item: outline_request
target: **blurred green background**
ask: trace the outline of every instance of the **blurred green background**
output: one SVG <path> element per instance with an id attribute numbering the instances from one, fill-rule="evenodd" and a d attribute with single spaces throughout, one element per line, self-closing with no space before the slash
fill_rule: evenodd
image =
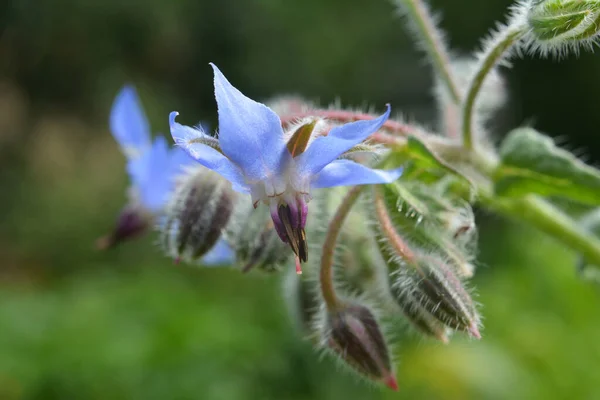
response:
<path id="1" fill-rule="evenodd" d="M 338 98 L 347 106 L 391 104 L 412 119 L 435 126 L 430 69 L 414 49 L 401 21 L 386 0 L 173 0 L 61 0 L 49 1 L 9 0 L 0 5 L 0 305 L 0 399 L 333 399 L 600 399 L 600 295 L 597 288 L 576 278 L 574 267 L 576 257 L 546 237 L 514 223 L 479 212 L 477 217 L 481 227 L 481 265 L 474 281 L 485 320 L 484 339 L 478 342 L 457 336 L 448 346 L 409 336 L 398 349 L 399 394 L 369 386 L 319 356 L 295 334 L 283 303 L 279 276 L 242 275 L 235 271 L 175 266 L 160 254 L 151 236 L 104 254 L 93 250 L 94 240 L 109 229 L 125 198 L 124 160 L 108 131 L 107 118 L 113 97 L 124 82 L 136 84 L 155 131 L 167 133 L 167 112 L 180 110 L 184 123 L 216 120 L 209 61 L 215 62 L 235 85 L 253 98 L 264 99 L 277 94 L 298 94 L 325 105 Z M 559 63 L 548 60 L 515 60 L 513 69 L 504 71 L 510 85 L 510 102 L 493 123 L 498 141 L 507 129 L 529 121 L 592 162 L 600 160 L 599 111 L 600 57 L 586 54 Z M 504 15 L 509 0 L 439 0 L 431 2 L 444 15 L 442 23 L 458 56 L 477 48 L 478 39 Z"/>

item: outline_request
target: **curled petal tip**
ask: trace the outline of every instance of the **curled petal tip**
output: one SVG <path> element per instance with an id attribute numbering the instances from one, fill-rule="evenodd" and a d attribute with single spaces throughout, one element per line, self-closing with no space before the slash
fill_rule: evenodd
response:
<path id="1" fill-rule="evenodd" d="M 386 119 L 390 117 L 389 116 L 391 112 L 391 107 L 390 103 L 386 103 L 385 105 L 386 109 L 385 113 L 383 114 L 386 115 Z"/>
<path id="2" fill-rule="evenodd" d="M 169 114 L 169 125 L 172 126 L 176 123 L 175 122 L 176 117 L 180 114 L 176 111 L 174 111 Z"/>

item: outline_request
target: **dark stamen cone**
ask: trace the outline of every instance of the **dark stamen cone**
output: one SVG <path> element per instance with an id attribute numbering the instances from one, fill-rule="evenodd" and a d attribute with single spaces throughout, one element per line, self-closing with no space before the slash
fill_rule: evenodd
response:
<path id="1" fill-rule="evenodd" d="M 397 385 L 394 375 L 389 351 L 383 335 L 375 318 L 369 309 L 361 305 L 353 304 L 344 306 L 338 310 L 329 312 L 327 318 L 327 329 L 325 339 L 326 346 L 342 359 L 346 364 L 362 375 L 372 380 L 383 383 L 397 391 Z"/>
<path id="2" fill-rule="evenodd" d="M 191 262 L 197 261 L 213 247 L 219 238 L 231 215 L 236 195 L 226 180 L 213 172 L 202 167 L 191 172 L 177 189 L 166 208 L 165 214 L 161 221 L 160 227 L 163 245 L 168 254 L 176 260 Z"/>
<path id="3" fill-rule="evenodd" d="M 114 230 L 110 233 L 100 238 L 96 242 L 96 248 L 100 250 L 105 250 L 116 246 L 127 240 L 138 237 L 147 231 L 151 225 L 154 217 L 140 206 L 132 205 L 128 205 L 123 209 L 118 218 Z"/>
<path id="4" fill-rule="evenodd" d="M 308 261 L 308 248 L 306 240 L 305 230 L 296 223 L 295 225 L 293 221 L 298 221 L 301 217 L 299 212 L 297 217 L 292 215 L 292 210 L 288 204 L 281 204 L 278 208 L 278 215 L 284 229 L 287 241 L 293 251 L 302 263 Z"/>

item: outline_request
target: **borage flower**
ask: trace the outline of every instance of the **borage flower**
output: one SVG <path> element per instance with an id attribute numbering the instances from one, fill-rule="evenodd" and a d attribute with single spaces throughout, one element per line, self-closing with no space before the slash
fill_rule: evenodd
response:
<path id="1" fill-rule="evenodd" d="M 164 136 L 158 136 L 152 141 L 149 123 L 134 87 L 127 85 L 121 89 L 112 106 L 110 118 L 110 130 L 127 159 L 126 169 L 130 177 L 131 185 L 128 191 L 129 202 L 121 212 L 113 232 L 98 240 L 97 246 L 103 249 L 115 246 L 125 240 L 139 236 L 153 227 L 158 216 L 163 210 L 175 186 L 176 178 L 182 175 L 186 166 L 197 165 L 186 152 L 178 148 L 170 148 Z M 216 245 L 203 259 L 204 264 L 219 264 L 231 262 L 233 253 L 224 242 Z"/>
<path id="2" fill-rule="evenodd" d="M 218 107 L 219 135 L 217 139 L 206 134 L 201 127 L 193 128 L 174 122 L 178 112 L 170 113 L 170 129 L 174 140 L 202 165 L 217 172 L 231 182 L 234 190 L 250 194 L 255 208 L 261 201 L 270 207 L 272 220 L 280 238 L 290 245 L 297 258 L 297 269 L 300 273 L 299 262 L 307 261 L 307 244 L 304 230 L 307 216 L 311 189 L 356 185 L 390 183 L 401 175 L 402 168 L 386 171 L 373 169 L 349 160 L 337 160 L 341 155 L 365 140 L 382 126 L 389 116 L 390 106 L 381 117 L 367 121 L 358 121 L 335 127 L 327 135 L 311 138 L 314 129 L 298 129 L 287 142 L 279 116 L 268 107 L 245 96 L 229 82 L 213 63 L 215 94 Z"/>

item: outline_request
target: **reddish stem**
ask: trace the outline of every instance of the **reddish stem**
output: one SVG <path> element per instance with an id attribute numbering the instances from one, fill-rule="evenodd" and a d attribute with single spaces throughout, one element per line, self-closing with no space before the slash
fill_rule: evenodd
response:
<path id="1" fill-rule="evenodd" d="M 330 223 L 325 240 L 324 240 L 320 266 L 320 280 L 322 296 L 329 311 L 333 310 L 341 305 L 336 295 L 333 280 L 333 261 L 336 243 L 343 223 L 353 206 L 356 202 L 364 186 L 355 186 L 348 192 L 342 201 Z"/>
<path id="2" fill-rule="evenodd" d="M 378 221 L 383 234 L 388 238 L 388 242 L 401 257 L 409 263 L 414 264 L 416 259 L 415 255 L 395 229 L 385 205 L 381 189 L 374 188 L 375 194 L 375 208 Z"/>
<path id="3" fill-rule="evenodd" d="M 370 120 L 376 118 L 376 116 L 370 114 L 341 110 L 335 110 L 315 109 L 294 114 L 296 113 L 281 116 L 282 125 L 287 125 L 298 119 L 314 116 L 318 116 L 346 123 L 363 120 Z M 383 128 L 397 134 L 405 136 L 412 135 L 418 135 L 421 133 L 419 129 L 411 125 L 389 119 L 384 123 Z"/>

